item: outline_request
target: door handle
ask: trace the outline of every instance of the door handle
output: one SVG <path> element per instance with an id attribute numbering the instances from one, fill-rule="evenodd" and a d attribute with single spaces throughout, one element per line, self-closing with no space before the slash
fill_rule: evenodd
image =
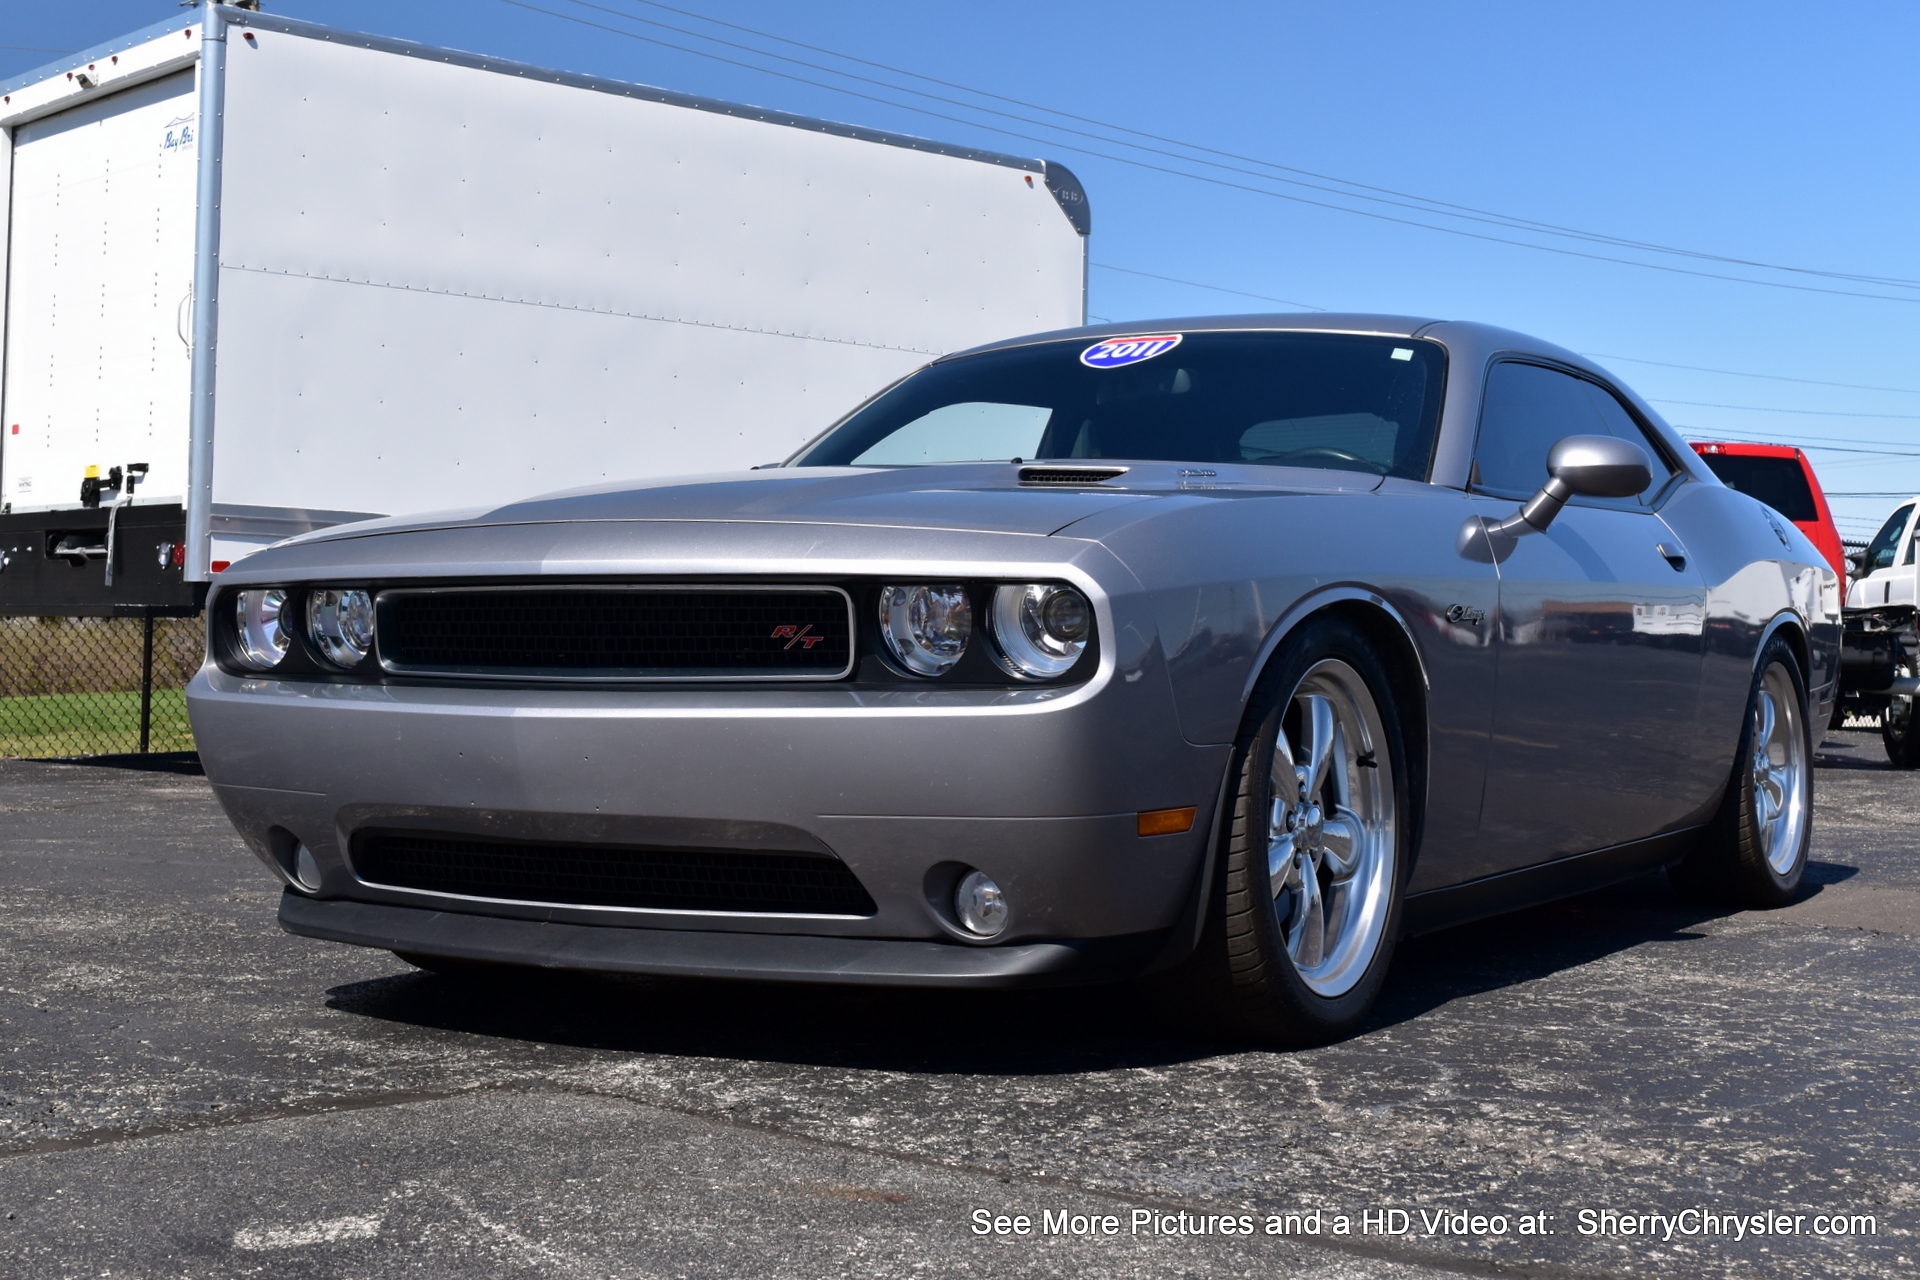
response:
<path id="1" fill-rule="evenodd" d="M 1657 544 L 1656 551 L 1665 559 L 1676 572 L 1685 571 L 1687 556 L 1683 549 L 1674 544 L 1664 543 Z"/>

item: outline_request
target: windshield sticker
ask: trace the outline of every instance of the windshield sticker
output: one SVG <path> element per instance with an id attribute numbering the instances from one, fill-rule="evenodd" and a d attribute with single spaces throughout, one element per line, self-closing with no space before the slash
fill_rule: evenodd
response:
<path id="1" fill-rule="evenodd" d="M 1172 334 L 1109 339 L 1095 344 L 1081 353 L 1080 360 L 1084 365 L 1098 369 L 1115 368 L 1135 364 L 1163 354 L 1177 347 L 1184 335 Z"/>
<path id="2" fill-rule="evenodd" d="M 1415 353 L 1413 349 L 1409 348 L 1401 348 L 1395 347 L 1391 353 L 1391 359 L 1399 361 L 1411 361 Z"/>

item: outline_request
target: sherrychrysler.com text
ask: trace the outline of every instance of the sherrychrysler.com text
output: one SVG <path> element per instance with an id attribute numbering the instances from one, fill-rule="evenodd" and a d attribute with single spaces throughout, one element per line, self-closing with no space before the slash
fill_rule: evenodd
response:
<path id="1" fill-rule="evenodd" d="M 1698 1205 L 1673 1212 L 1640 1212 L 1585 1208 L 1569 1211 L 1497 1212 L 1385 1208 L 1331 1214 L 1317 1209 L 1300 1212 L 1199 1214 L 1138 1208 L 1119 1213 L 1083 1213 L 1051 1208 L 1016 1213 L 977 1208 L 970 1214 L 969 1229 L 975 1236 L 1207 1236 L 1220 1237 L 1283 1236 L 1443 1236 L 1492 1239 L 1563 1234 L 1586 1237 L 1645 1238 L 1669 1243 L 1677 1239 L 1743 1240 L 1771 1236 L 1878 1236 L 1879 1224 L 1876 1215 L 1838 1212 L 1728 1211 Z"/>

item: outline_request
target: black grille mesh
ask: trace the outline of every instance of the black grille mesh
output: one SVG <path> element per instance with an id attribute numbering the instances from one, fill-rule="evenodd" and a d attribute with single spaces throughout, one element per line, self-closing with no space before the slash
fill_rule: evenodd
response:
<path id="1" fill-rule="evenodd" d="M 877 906 L 850 870 L 833 858 L 795 854 L 498 842 L 460 837 L 399 832 L 375 832 L 358 835 L 353 844 L 354 869 L 362 880 L 374 884 L 470 896 L 556 904 L 787 914 L 873 915 Z"/>
<path id="2" fill-rule="evenodd" d="M 378 641 L 382 658 L 403 670 L 509 676 L 811 676 L 832 675 L 849 667 L 850 637 L 846 597 L 830 590 L 504 589 L 382 593 L 379 604 Z"/>

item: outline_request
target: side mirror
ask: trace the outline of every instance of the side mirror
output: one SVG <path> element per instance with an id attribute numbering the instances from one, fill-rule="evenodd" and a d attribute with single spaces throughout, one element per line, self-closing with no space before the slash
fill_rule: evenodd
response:
<path id="1" fill-rule="evenodd" d="M 1867 555 L 1865 550 L 1861 548 L 1846 555 L 1845 560 L 1851 567 L 1853 576 L 1857 578 L 1867 576 Z"/>
<path id="2" fill-rule="evenodd" d="M 1645 450 L 1633 442 L 1613 436 L 1579 435 L 1562 438 L 1549 451 L 1547 466 L 1551 479 L 1512 516 L 1489 531 L 1510 536 L 1547 530 L 1570 496 L 1619 498 L 1638 495 L 1651 483 L 1651 462 Z"/>

